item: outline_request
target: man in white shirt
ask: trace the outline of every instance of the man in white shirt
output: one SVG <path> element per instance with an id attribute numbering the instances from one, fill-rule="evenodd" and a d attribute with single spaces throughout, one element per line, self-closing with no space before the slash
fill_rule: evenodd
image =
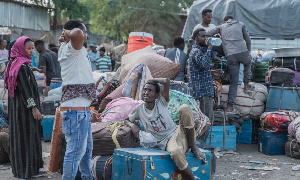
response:
<path id="1" fill-rule="evenodd" d="M 92 74 L 92 70 L 86 49 L 83 45 L 87 38 L 86 27 L 80 20 L 69 20 L 64 26 L 60 39 L 61 44 L 58 55 L 58 60 L 61 66 L 62 86 L 62 95 L 60 109 L 63 118 L 62 127 L 62 131 L 65 137 L 67 143 L 63 167 L 63 173 L 62 180 L 68 180 L 75 179 L 76 174 L 79 166 L 82 179 L 93 180 L 93 177 L 91 173 L 92 167 L 91 159 L 92 155 L 93 143 L 91 129 L 91 115 L 89 107 L 92 101 L 96 100 L 96 90 Z"/>
<path id="2" fill-rule="evenodd" d="M 205 29 L 206 32 L 210 30 L 215 28 L 216 26 L 213 24 L 211 24 L 212 14 L 212 10 L 210 9 L 204 9 L 202 12 L 202 22 L 196 25 L 193 30 L 192 34 L 188 42 L 187 46 L 188 50 L 187 49 L 187 54 L 188 56 L 192 48 L 192 45 L 195 44 L 193 39 L 192 38 L 194 31 L 201 28 Z M 219 53 L 219 50 L 216 51 Z M 215 51 L 215 47 L 213 50 Z"/>
<path id="3" fill-rule="evenodd" d="M 206 30 L 207 31 L 208 31 L 216 27 L 214 24 L 211 24 L 212 14 L 212 10 L 210 9 L 204 9 L 202 12 L 202 22 L 194 27 L 193 32 L 197 29 L 202 28 Z"/>

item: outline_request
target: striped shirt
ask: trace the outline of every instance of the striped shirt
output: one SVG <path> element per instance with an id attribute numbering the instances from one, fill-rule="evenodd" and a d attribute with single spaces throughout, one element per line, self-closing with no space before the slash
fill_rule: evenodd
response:
<path id="1" fill-rule="evenodd" d="M 96 58 L 96 63 L 98 67 L 98 69 L 102 71 L 103 72 L 109 72 L 110 70 L 109 66 L 111 66 L 111 60 L 108 56 L 104 55 L 103 57 L 100 56 L 97 60 Z"/>
<path id="2" fill-rule="evenodd" d="M 189 55 L 189 65 L 188 70 L 189 84 L 193 91 L 193 97 L 197 99 L 204 96 L 214 97 L 214 93 L 213 82 L 210 66 L 211 61 L 212 63 L 211 50 L 209 49 L 205 50 L 205 48 L 197 45 L 193 45 L 193 47 Z"/>

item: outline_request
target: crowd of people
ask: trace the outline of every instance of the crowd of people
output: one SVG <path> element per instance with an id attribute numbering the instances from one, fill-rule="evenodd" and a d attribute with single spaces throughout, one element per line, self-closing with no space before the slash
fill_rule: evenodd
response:
<path id="1" fill-rule="evenodd" d="M 39 174 L 39 170 L 43 165 L 41 143 L 41 121 L 42 117 L 39 91 L 33 71 L 46 74 L 46 87 L 43 94 L 47 96 L 52 78 L 62 78 L 62 94 L 60 110 L 63 117 L 62 128 L 67 144 L 64 160 L 62 179 L 74 179 L 79 168 L 83 179 L 93 179 L 91 163 L 93 144 L 91 129 L 91 120 L 90 105 L 94 102 L 100 103 L 107 94 L 108 89 L 113 85 L 114 90 L 120 82 L 106 82 L 104 88 L 100 94 L 96 95 L 97 84 L 104 78 L 102 76 L 95 86 L 92 71 L 99 70 L 104 73 L 116 70 L 119 74 L 122 68 L 115 68 L 115 63 L 111 56 L 112 52 L 106 53 L 106 47 L 97 48 L 97 44 L 91 44 L 88 52 L 84 44 L 87 38 L 86 27 L 80 20 L 69 20 L 64 26 L 59 40 L 60 44 L 59 48 L 51 43 L 47 50 L 43 40 L 33 41 L 30 37 L 23 36 L 17 39 L 11 48 L 10 55 L 6 49 L 6 41 L 1 40 L 0 51 L 1 58 L 9 59 L 5 74 L 5 87 L 8 91 L 9 149 L 10 159 L 13 173 L 16 178 L 30 178 Z M 245 92 L 250 89 L 249 83 L 251 42 L 245 25 L 231 16 L 225 16 L 223 25 L 217 26 L 210 23 L 212 18 L 212 10 L 204 9 L 202 13 L 202 22 L 195 26 L 191 38 L 192 45 L 186 55 L 184 48 L 186 43 L 182 37 L 174 38 L 173 48 L 168 48 L 163 55 L 172 61 L 180 64 L 182 71 L 175 77 L 176 81 L 188 82 L 195 99 L 200 101 L 200 110 L 212 121 L 213 115 L 213 101 L 214 95 L 213 78 L 210 65 L 215 54 L 221 47 L 214 47 L 210 41 L 211 37 L 215 35 L 222 38 L 222 48 L 228 62 L 230 78 L 230 85 L 227 111 L 232 112 L 237 90 L 240 63 L 244 64 L 244 76 Z M 174 123 L 167 109 L 169 94 L 170 80 L 165 78 L 149 80 L 143 88 L 144 103 L 137 106 L 129 116 L 128 123 L 140 120 L 144 128 L 156 138 L 158 148 L 168 151 L 185 179 L 195 179 L 188 165 L 184 153 L 190 148 L 198 159 L 205 159 L 204 155 L 200 152 L 195 143 L 196 138 L 192 112 L 188 106 L 183 105 L 179 108 L 180 120 L 178 126 Z M 39 54 L 39 62 L 36 68 L 32 66 L 32 58 L 34 47 Z M 206 142 L 208 131 L 201 136 L 201 140 Z M 162 91 L 158 83 L 163 85 Z"/>

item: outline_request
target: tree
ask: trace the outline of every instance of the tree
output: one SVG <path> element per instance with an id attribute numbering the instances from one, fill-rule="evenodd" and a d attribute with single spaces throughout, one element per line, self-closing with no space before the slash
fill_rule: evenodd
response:
<path id="1" fill-rule="evenodd" d="M 90 15 L 88 7 L 86 3 L 76 0 L 33 0 L 34 3 L 38 5 L 45 6 L 49 8 L 53 8 L 54 11 L 53 16 L 53 28 L 55 31 L 56 27 L 57 19 L 80 19 L 86 22 L 88 22 L 90 17 Z"/>
<path id="2" fill-rule="evenodd" d="M 165 30 L 178 30 L 176 24 L 180 23 L 179 13 L 186 13 L 186 9 L 193 3 L 193 0 L 124 0 L 88 0 L 89 4 L 95 8 L 91 11 L 90 28 L 91 32 L 98 33 L 108 35 L 113 37 L 117 34 L 121 35 L 122 39 L 127 39 L 130 32 L 135 31 L 141 31 L 146 30 L 151 33 L 155 32 L 162 37 L 167 37 L 169 33 Z M 82 2 L 86 2 L 87 0 L 81 0 Z M 116 21 L 118 26 L 116 29 Z M 117 28 L 118 32 L 115 32 Z"/>

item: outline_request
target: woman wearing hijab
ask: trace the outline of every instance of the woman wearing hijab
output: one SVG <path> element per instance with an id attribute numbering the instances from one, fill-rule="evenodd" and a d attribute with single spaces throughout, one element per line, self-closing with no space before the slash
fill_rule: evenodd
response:
<path id="1" fill-rule="evenodd" d="M 15 177 L 18 178 L 28 179 L 39 173 L 39 169 L 43 166 L 42 156 L 41 135 L 41 122 L 40 103 L 37 85 L 34 75 L 30 68 L 29 64 L 31 64 L 31 58 L 34 48 L 34 43 L 30 38 L 23 36 L 18 38 L 11 50 L 11 56 L 5 74 L 5 88 L 8 89 L 8 113 L 10 138 L 10 155 L 12 171 Z"/>

